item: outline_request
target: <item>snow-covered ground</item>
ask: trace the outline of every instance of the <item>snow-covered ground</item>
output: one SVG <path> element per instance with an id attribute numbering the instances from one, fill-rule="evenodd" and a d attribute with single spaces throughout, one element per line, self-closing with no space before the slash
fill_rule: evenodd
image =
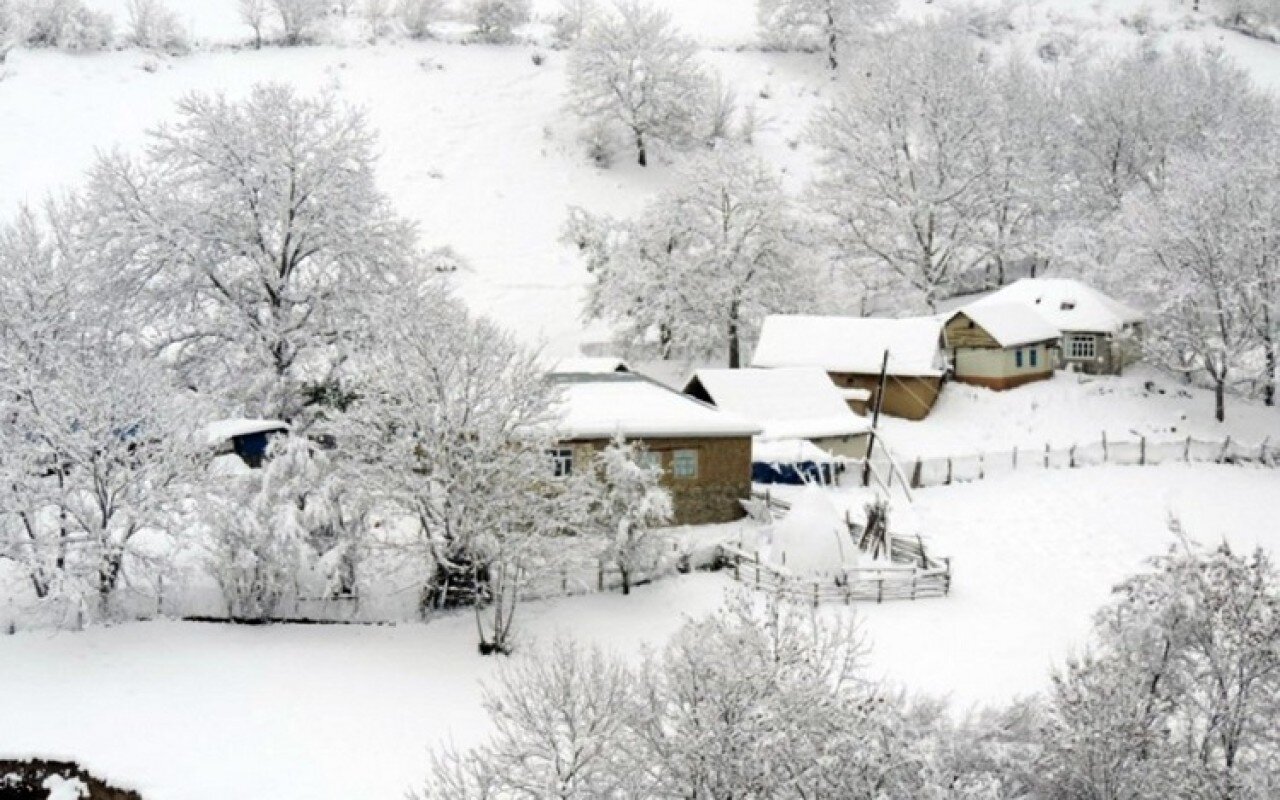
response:
<path id="1" fill-rule="evenodd" d="M 129 624 L 69 633 L 0 636 L 0 753 L 74 758 L 105 777 L 140 789 L 149 800 L 210 800 L 247 796 L 297 800 L 398 797 L 426 772 L 428 748 L 446 740 L 466 746 L 484 733 L 487 724 L 479 704 L 480 682 L 493 677 L 500 661 L 475 654 L 473 619 L 463 614 L 426 624 L 393 627 L 295 626 L 252 628 L 176 623 Z M 956 578 L 951 598 L 857 607 L 873 646 L 869 670 L 913 689 L 950 696 L 957 707 L 1000 702 L 1044 688 L 1050 668 L 1083 645 L 1093 611 L 1106 600 L 1110 586 L 1176 542 L 1165 526 L 1170 513 L 1178 515 L 1191 535 L 1209 544 L 1228 538 L 1239 549 L 1262 545 L 1280 554 L 1280 526 L 1267 499 L 1280 496 L 1280 471 L 1242 467 L 1181 465 L 1143 468 L 1108 467 L 1030 474 L 919 492 L 917 508 L 937 552 L 952 555 Z M 523 643 L 571 634 L 631 656 L 664 640 L 685 617 L 713 610 L 733 581 L 724 573 L 683 576 L 638 589 L 633 596 L 593 595 L 530 604 L 520 610 Z"/>
<path id="2" fill-rule="evenodd" d="M 1054 449 L 1099 442 L 1104 433 L 1110 441 L 1136 441 L 1141 435 L 1164 442 L 1189 437 L 1219 441 L 1230 435 L 1234 440 L 1256 446 L 1268 439 L 1280 446 L 1280 409 L 1229 397 L 1226 423 L 1216 423 L 1212 393 L 1180 382 L 1174 377 L 1140 366 L 1121 376 L 1086 376 L 1059 372 L 1051 379 L 1000 392 L 953 382 L 946 384 L 932 413 L 924 420 L 915 422 L 894 418 L 882 418 L 886 441 L 900 459 L 975 455 L 980 453 L 1009 452 L 1014 447 L 1032 451 L 1050 444 Z"/>
<path id="3" fill-rule="evenodd" d="M 175 59 L 132 50 L 98 54 L 14 51 L 0 72 L 0 217 L 6 220 L 21 202 L 39 203 L 48 193 L 78 187 L 98 150 L 140 148 L 146 130 L 172 117 L 174 100 L 191 91 L 222 91 L 240 97 L 256 82 L 280 80 L 309 93 L 331 86 L 344 98 L 367 109 L 371 123 L 381 134 L 380 181 L 399 210 L 419 223 L 426 246 L 452 246 L 470 267 L 458 278 L 462 292 L 471 305 L 554 355 L 572 355 L 580 343 L 604 338 L 602 331 L 584 327 L 578 313 L 587 276 L 579 260 L 557 241 L 569 206 L 580 205 L 600 213 L 631 214 L 672 178 L 671 164 L 660 163 L 646 170 L 630 165 L 624 153 L 612 168 L 601 170 L 587 160 L 573 122 L 563 113 L 565 53 L 528 44 L 500 47 L 438 42 L 369 44 L 358 33 L 358 20 L 346 20 L 335 44 L 296 48 L 238 49 L 251 35 L 236 15 L 234 0 L 168 0 L 195 35 L 197 51 Z M 753 146 L 783 173 L 788 188 L 798 189 L 810 172 L 813 150 L 803 141 L 812 110 L 833 90 L 820 55 L 764 53 L 757 50 L 753 0 L 661 0 L 681 27 L 706 46 L 705 60 L 721 71 L 741 103 L 754 105 L 760 124 Z M 978 19 L 972 27 L 994 43 L 1034 50 L 1045 36 L 1065 31 L 1084 48 L 1116 48 L 1140 41 L 1138 30 L 1121 22 L 1145 10 L 1156 20 L 1147 37 L 1158 46 L 1215 44 L 1239 59 L 1265 85 L 1280 86 L 1280 47 L 1224 31 L 1174 2 L 1035 0 L 1012 4 L 986 0 L 999 25 Z M 960 0 L 903 0 L 903 15 L 934 14 L 961 5 Z M 93 5 L 112 12 L 123 29 L 125 0 L 92 0 Z M 538 0 L 536 11 L 546 19 L 558 6 L 556 0 Z M 546 56 L 541 67 L 532 62 L 535 50 Z"/>

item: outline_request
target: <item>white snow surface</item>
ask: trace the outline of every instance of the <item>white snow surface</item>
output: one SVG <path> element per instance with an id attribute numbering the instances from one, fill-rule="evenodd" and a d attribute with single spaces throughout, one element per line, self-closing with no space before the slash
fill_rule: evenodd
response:
<path id="1" fill-rule="evenodd" d="M 604 374 L 631 371 L 626 362 L 619 358 L 609 357 L 587 357 L 569 357 L 557 360 L 550 370 L 552 374 Z"/>
<path id="2" fill-rule="evenodd" d="M 759 423 L 763 428 L 762 439 L 807 439 L 865 433 L 871 429 L 871 421 L 852 412 L 826 371 L 814 368 L 787 368 L 771 369 L 747 368 L 743 369 L 703 369 L 696 372 L 686 391 L 692 386 L 692 380 L 698 381 L 718 408 Z"/>
<path id="3" fill-rule="evenodd" d="M 1019 280 L 976 301 L 961 310 L 993 318 L 1006 314 L 1009 306 L 1018 305 L 1033 311 L 1059 331 L 1074 332 L 1117 333 L 1127 324 L 1141 322 L 1142 313 L 1080 281 L 1062 278 L 1027 278 Z"/>
<path id="4" fill-rule="evenodd" d="M 829 492 L 815 486 L 808 486 L 792 496 L 791 509 L 784 517 L 773 525 L 762 553 L 765 560 L 791 574 L 802 578 L 833 577 L 859 565 L 859 551 L 849 535 L 842 513 L 836 507 Z"/>
<path id="5" fill-rule="evenodd" d="M 1062 332 L 1047 321 L 1045 317 L 1032 308 L 1012 302 L 1004 303 L 993 302 L 965 307 L 948 318 L 948 323 L 958 314 L 962 313 L 988 333 L 1004 348 L 1059 339 Z"/>
<path id="6" fill-rule="evenodd" d="M 804 315 L 770 315 L 765 319 L 752 362 L 754 367 L 815 367 L 830 372 L 876 374 L 880 373 L 884 352 L 889 351 L 887 374 L 899 376 L 939 376 L 943 373 L 942 354 L 940 349 L 941 321 L 936 318 L 926 317 L 894 319 Z"/>
<path id="7" fill-rule="evenodd" d="M 81 633 L 24 633 L 0 637 L 0 686 L 19 686 L 0 707 L 0 753 L 72 758 L 111 781 L 136 788 L 150 800 L 221 800 L 232 797 L 268 797 L 274 800 L 339 800 L 401 797 L 428 772 L 428 749 L 450 740 L 465 748 L 490 729 L 479 703 L 481 681 L 492 679 L 503 661 L 476 654 L 473 617 L 464 612 L 423 624 L 378 627 L 340 626 L 243 627 L 189 623 L 139 623 L 93 628 Z M 1050 668 L 1084 647 L 1093 611 L 1107 600 L 1111 586 L 1175 543 L 1166 526 L 1167 514 L 1176 512 L 1191 535 L 1211 546 L 1225 538 L 1240 549 L 1261 545 L 1280 555 L 1280 525 L 1265 498 L 1280 496 L 1280 470 L 1204 465 L 1110 467 L 1028 474 L 917 492 L 917 507 L 935 552 L 952 556 L 956 578 L 949 599 L 854 606 L 872 643 L 869 673 L 932 694 L 949 695 L 960 710 L 977 703 L 1001 703 L 1045 688 Z M 631 596 L 592 595 L 526 604 L 519 609 L 520 658 L 527 657 L 532 643 L 570 634 L 631 658 L 645 645 L 661 645 L 685 617 L 713 611 L 734 582 L 726 573 L 700 573 L 638 587 Z M 855 491 L 829 495 L 839 507 L 866 499 Z M 823 607 L 826 614 L 851 613 L 843 605 Z"/>
<path id="8" fill-rule="evenodd" d="M 89 797 L 89 787 L 79 778 L 75 777 L 67 779 L 60 775 L 49 775 L 42 783 L 42 788 L 48 791 L 47 800 L 78 800 Z"/>
<path id="9" fill-rule="evenodd" d="M 796 464 L 810 462 L 822 464 L 834 462 L 834 456 L 807 439 L 772 439 L 761 437 L 754 437 L 752 444 L 752 461 L 758 463 L 781 464 Z"/>
<path id="10" fill-rule="evenodd" d="M 284 421 L 272 419 L 259 419 L 237 418 L 216 421 L 208 424 L 203 430 L 207 443 L 214 444 L 224 442 L 235 437 L 270 431 L 288 430 L 290 426 Z"/>
<path id="11" fill-rule="evenodd" d="M 563 392 L 555 408 L 558 419 L 555 425 L 556 435 L 563 440 L 609 438 L 617 434 L 627 438 L 690 437 L 729 437 L 752 436 L 760 432 L 760 426 L 752 421 L 721 410 L 638 375 L 627 373 L 585 375 L 562 375 L 554 379 Z"/>

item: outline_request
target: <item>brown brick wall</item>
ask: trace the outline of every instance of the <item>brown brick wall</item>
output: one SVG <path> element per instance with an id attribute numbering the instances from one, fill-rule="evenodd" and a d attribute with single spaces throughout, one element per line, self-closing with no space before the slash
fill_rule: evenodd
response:
<path id="1" fill-rule="evenodd" d="M 745 516 L 739 500 L 749 498 L 751 488 L 751 439 L 747 437 L 707 438 L 681 438 L 639 439 L 649 450 L 659 455 L 663 469 L 663 483 L 672 493 L 676 524 L 709 524 L 733 521 Z M 696 478 L 675 478 L 671 469 L 674 451 L 687 449 L 698 451 L 698 474 Z M 575 470 L 590 462 L 596 451 L 608 446 L 608 439 L 571 441 L 575 451 Z"/>

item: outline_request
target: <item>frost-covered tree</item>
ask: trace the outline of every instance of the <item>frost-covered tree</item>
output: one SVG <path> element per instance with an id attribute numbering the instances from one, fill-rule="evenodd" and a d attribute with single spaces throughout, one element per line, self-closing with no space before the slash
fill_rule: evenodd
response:
<path id="1" fill-rule="evenodd" d="M 366 499 L 346 482 L 323 450 L 303 437 L 289 436 L 272 441 L 263 469 L 225 475 L 203 503 L 203 550 L 206 567 L 221 588 L 231 618 L 261 621 L 275 619 L 285 611 L 288 603 L 308 597 L 350 597 L 356 592 L 356 572 L 365 526 Z"/>
<path id="2" fill-rule="evenodd" d="M 256 49 L 261 49 L 264 39 L 264 34 L 271 9 L 270 0 L 238 0 L 238 11 L 241 21 L 252 29 L 254 34 L 254 45 Z"/>
<path id="3" fill-rule="evenodd" d="M 374 183 L 374 139 L 361 113 L 342 107 L 331 93 L 309 99 L 281 85 L 259 85 L 242 101 L 193 93 L 179 102 L 177 122 L 152 130 L 146 156 L 137 161 L 118 154 L 101 158 L 93 173 L 87 199 L 97 224 L 95 246 L 101 260 L 114 270 L 129 312 L 148 333 L 152 345 L 179 364 L 189 382 L 213 395 L 225 398 L 233 413 L 295 420 L 303 410 L 312 387 L 328 382 L 357 338 L 374 325 L 362 315 L 379 292 L 392 290 L 417 256 L 413 227 L 395 214 Z"/>
<path id="4" fill-rule="evenodd" d="M 292 46 L 307 43 L 314 34 L 315 28 L 328 12 L 327 0 L 269 0 L 281 25 L 284 44 Z"/>
<path id="5" fill-rule="evenodd" d="M 155 554 L 147 540 L 172 532 L 178 503 L 189 486 L 195 461 L 191 407 L 160 366 L 131 348 L 129 338 L 110 326 L 112 301 L 102 293 L 101 276 L 79 248 L 75 203 L 52 205 L 44 215 L 24 210 L 13 225 L 0 229 L 0 300 L 7 310 L 0 324 L 0 539 L 0 557 L 15 561 L 28 574 L 35 597 L 96 618 L 110 617 L 118 588 L 149 571 Z"/>
<path id="6" fill-rule="evenodd" d="M 369 29 L 370 35 L 375 39 L 387 34 L 393 9 L 391 0 L 365 0 L 362 6 L 362 14 Z"/>
<path id="7" fill-rule="evenodd" d="M 601 12 L 600 4 L 595 0 L 562 0 L 553 20 L 553 39 L 561 47 L 571 46 L 579 38 L 589 25 Z"/>
<path id="8" fill-rule="evenodd" d="M 672 521 L 673 509 L 670 492 L 661 485 L 662 467 L 641 444 L 616 438 L 596 455 L 598 484 L 591 514 L 608 542 L 603 557 L 618 568 L 622 581 L 622 594 L 630 594 L 633 577 L 639 570 L 657 563 L 665 550 L 666 538 L 659 529 Z"/>
<path id="9" fill-rule="evenodd" d="M 24 19 L 24 43 L 31 47 L 47 47 L 75 51 L 103 50 L 111 44 L 113 21 L 109 14 L 88 9 L 81 0 L 30 0 L 21 7 Z"/>
<path id="10" fill-rule="evenodd" d="M 431 573 L 422 596 L 423 610 L 450 605 L 474 604 L 483 652 L 508 652 L 514 608 L 527 583 L 556 552 L 546 544 L 558 525 L 549 455 L 554 391 L 535 359 L 489 322 L 473 318 L 429 289 L 389 307 L 371 348 L 355 367 L 354 402 L 334 424 L 337 450 L 357 460 L 353 466 L 389 509 L 413 522 L 414 535 L 405 552 L 425 560 Z"/>
<path id="11" fill-rule="evenodd" d="M 640 0 L 622 0 L 611 14 L 602 14 L 593 19 L 574 46 L 568 69 L 570 106 L 589 128 L 604 128 L 622 135 L 634 147 L 639 165 L 646 166 L 651 147 L 657 142 L 681 149 L 694 140 L 709 87 L 706 71 L 699 61 L 697 44 L 676 29 L 668 13 Z"/>
<path id="12" fill-rule="evenodd" d="M 989 65 L 962 29 L 929 21 L 906 27 L 897 35 L 879 40 L 865 51 L 839 98 L 818 113 L 812 138 L 820 150 L 819 172 L 812 188 L 813 205 L 831 232 L 832 239 L 853 271 L 887 273 L 921 305 L 933 311 L 958 279 L 981 263 L 983 256 L 983 225 L 990 215 L 988 140 L 990 104 L 994 93 Z"/>
<path id="13" fill-rule="evenodd" d="M 12 0 L 0 0 L 0 65 L 4 64 L 8 54 L 18 43 L 23 36 L 20 26 L 20 21 L 17 9 Z"/>
<path id="14" fill-rule="evenodd" d="M 514 40 L 514 30 L 530 20 L 532 11 L 531 0 L 468 0 L 467 11 L 467 18 L 474 27 L 475 34 L 481 41 L 493 43 L 506 43 Z"/>
<path id="15" fill-rule="evenodd" d="M 1210 552 L 1186 546 L 1154 561 L 1152 569 L 1117 586 L 1115 600 L 1096 615 L 1097 650 L 1057 675 L 1049 702 L 1049 716 L 1038 770 L 1043 798 L 1087 797 L 1150 798 L 1178 796 L 1204 798 L 1260 798 L 1275 790 L 1280 743 L 1274 735 L 1274 716 L 1280 705 L 1280 576 L 1265 551 L 1239 556 L 1224 545 Z"/>
<path id="16" fill-rule="evenodd" d="M 407 34 L 413 39 L 426 39 L 432 35 L 431 25 L 439 20 L 444 10 L 444 4 L 442 0 L 400 0 L 396 7 L 397 18 Z"/>
<path id="17" fill-rule="evenodd" d="M 897 0 L 757 0 L 757 13 L 761 37 L 767 46 L 785 50 L 800 49 L 825 51 L 829 67 L 834 70 L 839 66 L 841 54 L 853 40 L 859 37 L 866 38 L 872 30 L 893 17 L 897 10 Z"/>
<path id="18" fill-rule="evenodd" d="M 622 221 L 573 209 L 563 238 L 581 249 L 596 280 L 590 290 L 586 314 L 615 323 L 628 346 L 641 345 L 656 335 L 664 358 L 678 351 L 703 356 L 726 353 L 730 367 L 741 366 L 744 345 L 767 314 L 799 310 L 812 304 L 813 285 L 798 255 L 802 222 L 773 172 L 761 160 L 742 151 L 726 149 L 695 157 L 683 167 L 677 186 L 659 196 L 638 218 Z"/>
<path id="19" fill-rule="evenodd" d="M 160 50 L 173 54 L 185 53 L 190 47 L 188 35 L 175 13 L 160 0 L 129 0 L 127 7 L 130 42 L 137 47 Z"/>

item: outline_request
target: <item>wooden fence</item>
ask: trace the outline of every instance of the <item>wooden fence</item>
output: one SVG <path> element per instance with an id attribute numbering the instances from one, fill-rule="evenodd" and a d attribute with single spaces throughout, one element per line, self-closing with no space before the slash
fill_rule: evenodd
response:
<path id="1" fill-rule="evenodd" d="M 1251 464 L 1268 467 L 1280 467 L 1280 448 L 1270 444 L 1269 439 L 1255 445 L 1238 442 L 1229 437 L 1221 440 L 1207 440 L 1190 437 L 1174 439 L 1156 439 L 1143 436 L 1136 439 L 1109 440 L 1104 434 L 1099 440 L 1067 447 L 1039 446 L 1015 447 L 1005 450 L 957 456 L 923 457 L 904 463 L 900 470 L 890 462 L 877 458 L 871 460 L 871 469 L 862 469 L 864 462 L 855 460 L 842 474 L 842 483 L 863 486 L 879 482 L 878 475 L 886 475 L 885 481 L 901 481 L 915 489 L 948 485 L 1029 470 L 1062 469 L 1104 465 L 1144 466 L 1177 463 Z"/>
<path id="2" fill-rule="evenodd" d="M 758 552 L 749 553 L 727 545 L 720 545 L 720 562 L 731 570 L 736 581 L 800 601 L 810 602 L 816 606 L 824 603 L 883 602 L 887 600 L 911 600 L 948 596 L 951 584 L 950 561 L 945 559 L 940 567 L 925 569 L 913 564 L 895 564 L 891 566 L 846 569 L 836 576 L 823 579 L 813 579 L 795 575 L 782 568 L 762 562 Z"/>

